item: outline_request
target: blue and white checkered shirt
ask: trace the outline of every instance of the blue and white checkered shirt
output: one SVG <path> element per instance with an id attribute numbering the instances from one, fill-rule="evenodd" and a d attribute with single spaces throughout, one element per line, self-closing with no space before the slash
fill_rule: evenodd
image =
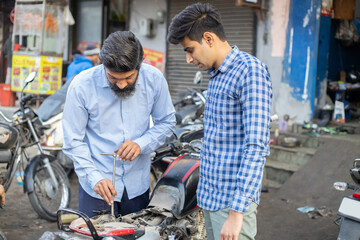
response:
<path id="1" fill-rule="evenodd" d="M 267 66 L 253 56 L 241 51 L 235 45 L 218 70 L 209 70 L 211 77 L 209 82 L 207 99 L 205 107 L 204 122 L 204 142 L 201 150 L 200 175 L 197 193 L 198 205 L 203 209 L 214 211 L 228 207 L 238 212 L 245 212 L 252 201 L 259 204 L 265 157 L 269 155 L 269 128 L 272 93 L 272 86 Z"/>

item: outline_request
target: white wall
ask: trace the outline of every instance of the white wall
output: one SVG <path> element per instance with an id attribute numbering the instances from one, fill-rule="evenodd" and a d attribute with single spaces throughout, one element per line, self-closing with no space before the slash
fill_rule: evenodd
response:
<path id="1" fill-rule="evenodd" d="M 257 37 L 256 56 L 268 66 L 270 72 L 273 85 L 273 97 L 272 112 L 279 114 L 275 109 L 275 105 L 277 104 L 277 100 L 279 95 L 279 90 L 281 87 L 281 83 L 283 64 L 284 56 L 283 58 L 284 50 L 284 40 L 286 40 L 286 36 L 282 34 L 274 35 L 275 30 L 281 22 L 286 24 L 286 18 L 285 16 L 286 10 L 282 8 L 283 14 L 281 14 L 275 10 L 272 0 L 268 0 L 266 6 L 264 6 L 267 10 L 262 12 L 257 15 L 258 19 L 257 26 Z M 287 26 L 284 26 L 285 31 Z"/>
<path id="2" fill-rule="evenodd" d="M 167 7 L 166 0 L 132 0 L 131 3 L 130 24 L 129 28 L 137 37 L 140 41 L 143 47 L 162 52 L 166 55 L 166 36 L 167 28 L 166 19 L 167 13 L 166 11 Z M 155 37 L 149 38 L 140 34 L 140 23 L 141 19 L 145 18 L 156 19 L 157 17 L 156 13 L 158 9 L 165 11 L 165 19 L 164 23 L 159 23 L 155 21 Z M 166 59 L 164 54 L 164 71 L 165 69 L 165 63 Z"/>
<path id="3" fill-rule="evenodd" d="M 282 82 L 283 69 L 284 53 L 286 47 L 290 0 L 267 0 L 267 11 L 258 14 L 256 56 L 268 66 L 271 75 L 273 86 L 273 95 L 272 114 L 277 113 L 281 119 L 286 113 L 296 122 L 308 121 L 310 119 L 311 111 L 310 102 L 299 102 L 293 97 L 291 93 L 294 90 L 286 83 Z"/>

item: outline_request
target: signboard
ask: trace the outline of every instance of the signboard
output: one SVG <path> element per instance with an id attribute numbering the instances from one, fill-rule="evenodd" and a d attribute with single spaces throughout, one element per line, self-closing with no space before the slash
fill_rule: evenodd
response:
<path id="1" fill-rule="evenodd" d="M 15 8 L 13 8 L 10 13 L 10 19 L 13 24 L 14 22 L 15 12 Z"/>
<path id="2" fill-rule="evenodd" d="M 58 90 L 61 86 L 61 82 L 62 60 L 60 57 L 40 56 L 17 55 L 13 55 L 12 74 L 11 91 L 21 91 L 25 83 L 24 81 L 30 72 L 37 71 L 37 76 L 34 81 L 29 84 L 25 90 L 26 93 L 41 94 L 52 94 Z"/>
<path id="3" fill-rule="evenodd" d="M 157 51 L 145 48 L 143 48 L 144 52 L 144 58 L 143 62 L 153 66 L 157 68 L 161 71 L 163 71 L 164 59 L 164 53 L 162 52 Z"/>

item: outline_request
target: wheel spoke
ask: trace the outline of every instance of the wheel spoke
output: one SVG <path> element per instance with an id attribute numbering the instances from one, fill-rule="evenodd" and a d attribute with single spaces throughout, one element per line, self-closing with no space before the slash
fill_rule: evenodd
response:
<path id="1" fill-rule="evenodd" d="M 57 181 L 59 185 L 57 187 L 53 185 L 53 182 L 47 170 L 47 168 L 39 166 L 34 175 L 34 192 L 31 194 L 29 194 L 30 201 L 34 208 L 40 216 L 44 217 L 50 220 L 56 220 L 56 212 L 59 208 L 63 208 L 68 207 L 69 202 L 70 198 L 70 190 L 67 177 L 63 169 L 57 164 L 51 162 L 51 166 L 54 172 Z"/>

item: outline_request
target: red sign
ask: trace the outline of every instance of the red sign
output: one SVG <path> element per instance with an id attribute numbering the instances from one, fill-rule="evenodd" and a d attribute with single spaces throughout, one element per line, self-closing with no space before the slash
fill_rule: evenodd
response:
<path id="1" fill-rule="evenodd" d="M 161 71 L 163 70 L 163 66 L 164 54 L 163 52 L 156 51 L 151 49 L 143 48 L 144 52 L 144 58 L 143 62 L 151 65 L 157 68 Z"/>
<path id="2" fill-rule="evenodd" d="M 10 13 L 10 19 L 12 23 L 14 23 L 15 11 L 15 9 L 13 8 Z"/>

